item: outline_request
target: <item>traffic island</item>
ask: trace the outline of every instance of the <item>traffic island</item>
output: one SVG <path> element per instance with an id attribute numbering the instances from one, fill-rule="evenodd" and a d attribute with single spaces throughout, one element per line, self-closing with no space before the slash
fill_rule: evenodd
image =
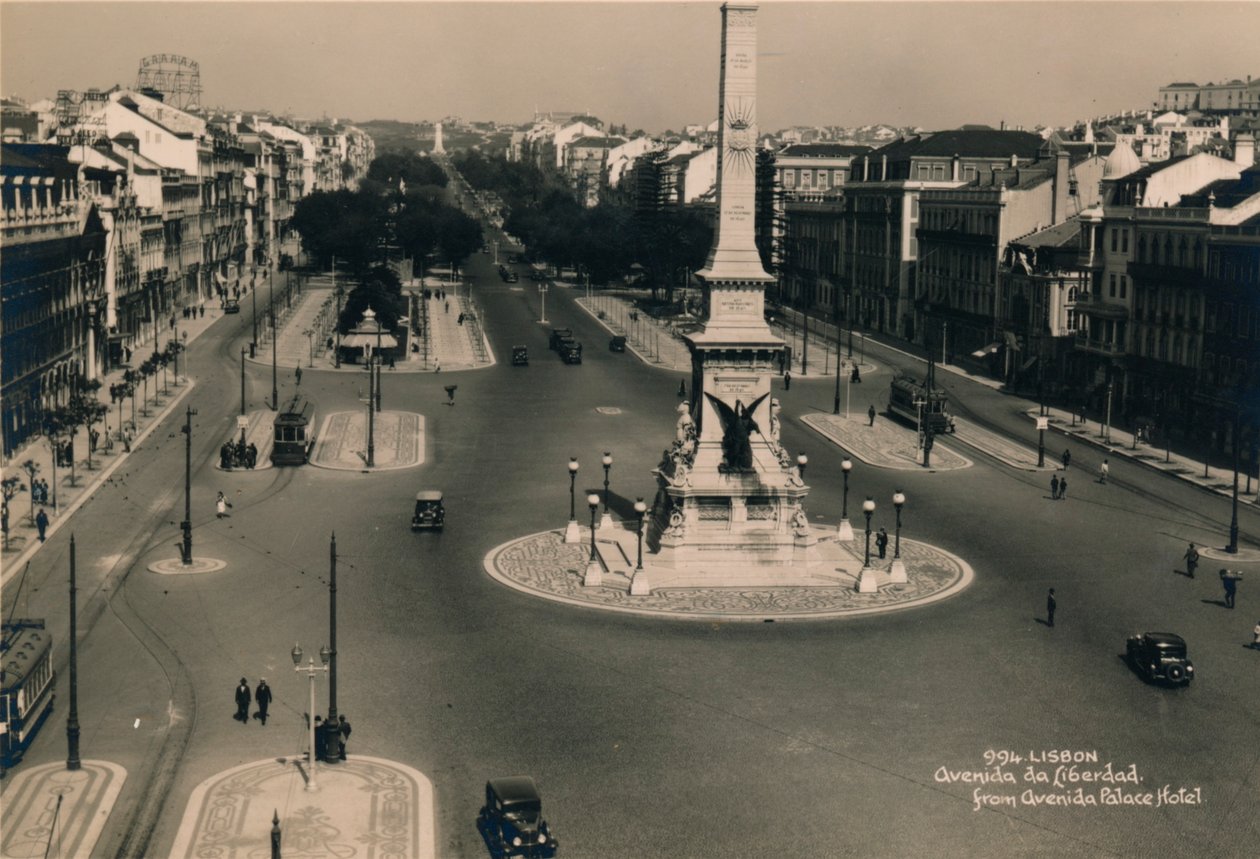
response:
<path id="1" fill-rule="evenodd" d="M 269 759 L 241 765 L 213 776 L 193 789 L 169 856 L 190 859 L 211 856 L 262 856 L 275 855 L 312 857 L 387 856 L 411 859 L 428 859 L 436 855 L 433 790 L 431 781 L 417 770 L 390 760 L 354 755 L 332 767 L 318 762 L 313 783 L 305 757 Z M 273 819 L 278 814 L 280 853 L 271 853 Z"/>
<path id="2" fill-rule="evenodd" d="M 695 620 L 745 621 L 843 619 L 924 606 L 958 594 L 972 582 L 975 573 L 963 559 L 930 544 L 901 537 L 901 559 L 905 570 L 893 569 L 893 558 L 875 559 L 863 577 L 864 542 L 842 543 L 829 534 L 818 540 L 818 560 L 783 572 L 751 568 L 737 578 L 737 585 L 717 586 L 707 583 L 701 570 L 688 582 L 674 577 L 671 584 L 658 584 L 649 555 L 643 558 L 644 570 L 637 574 L 636 532 L 623 529 L 614 534 L 596 530 L 596 555 L 602 572 L 598 586 L 585 584 L 591 551 L 590 528 L 583 528 L 584 542 L 566 544 L 562 530 L 530 534 L 491 549 L 482 563 L 490 576 L 505 585 L 529 595 L 575 606 L 640 615 Z M 650 592 L 631 585 L 639 576 L 651 582 Z M 861 592 L 858 585 L 864 579 L 875 591 Z M 728 581 L 732 575 L 728 567 L 722 573 Z M 790 576 L 791 584 L 775 583 Z"/>
<path id="3" fill-rule="evenodd" d="M 71 771 L 61 762 L 46 764 L 21 771 L 12 777 L 3 794 L 4 823 L 0 838 L 0 857 L 47 857 L 51 847 L 61 856 L 94 856 L 96 846 L 127 776 L 126 770 L 116 763 L 83 759 L 80 769 Z"/>
<path id="4" fill-rule="evenodd" d="M 165 559 L 151 563 L 146 568 L 151 572 L 164 575 L 182 575 L 214 572 L 227 568 L 227 562 L 222 560 L 206 558 L 194 558 L 191 563 L 186 564 L 179 558 Z"/>
<path id="5" fill-rule="evenodd" d="M 916 431 L 893 421 L 885 415 L 878 415 L 873 425 L 866 416 L 848 416 L 814 413 L 802 416 L 802 422 L 865 464 L 885 469 L 923 470 Z M 932 445 L 929 471 L 950 471 L 972 467 L 972 461 L 955 452 L 940 445 Z"/>
<path id="6" fill-rule="evenodd" d="M 422 465 L 425 460 L 425 417 L 417 413 L 382 411 L 373 414 L 371 428 L 365 410 L 332 413 L 325 418 L 312 449 L 309 462 L 317 467 L 336 470 L 375 471 L 398 469 Z M 369 466 L 369 439 L 372 447 Z"/>

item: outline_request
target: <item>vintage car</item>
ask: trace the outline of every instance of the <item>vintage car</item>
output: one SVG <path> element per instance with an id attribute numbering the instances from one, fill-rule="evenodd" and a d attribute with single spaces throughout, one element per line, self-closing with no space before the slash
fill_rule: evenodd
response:
<path id="1" fill-rule="evenodd" d="M 625 336 L 617 335 L 611 338 L 609 342 L 609 350 L 613 352 L 625 352 L 627 339 Z"/>
<path id="2" fill-rule="evenodd" d="M 1187 655 L 1186 643 L 1182 637 L 1173 633 L 1149 632 L 1128 637 L 1126 644 L 1126 657 L 1132 667 L 1150 681 L 1160 681 L 1172 684 L 1188 684 L 1193 677 L 1194 668 Z"/>
<path id="3" fill-rule="evenodd" d="M 412 531 L 424 529 L 442 530 L 444 525 L 444 508 L 442 492 L 437 490 L 424 490 L 416 493 L 415 507 L 411 524 Z"/>
<path id="4" fill-rule="evenodd" d="M 565 364 L 582 364 L 582 347 L 581 343 L 571 338 L 561 341 L 557 351 Z"/>
<path id="5" fill-rule="evenodd" d="M 552 328 L 549 340 L 549 348 L 553 350 L 558 351 L 562 341 L 572 339 L 572 331 L 568 328 Z"/>
<path id="6" fill-rule="evenodd" d="M 555 857 L 558 845 L 542 815 L 540 795 L 532 776 L 512 776 L 488 780 L 486 787 L 486 801 L 479 814 L 477 826 L 494 857 Z"/>
<path id="7" fill-rule="evenodd" d="M 528 348 L 524 345 L 514 345 L 512 348 L 512 359 L 511 363 L 515 366 L 525 366 L 529 364 L 528 355 Z"/>
<path id="8" fill-rule="evenodd" d="M 226 298 L 223 303 L 223 309 L 225 314 L 236 314 L 240 313 L 240 305 L 239 300 L 232 298 Z"/>

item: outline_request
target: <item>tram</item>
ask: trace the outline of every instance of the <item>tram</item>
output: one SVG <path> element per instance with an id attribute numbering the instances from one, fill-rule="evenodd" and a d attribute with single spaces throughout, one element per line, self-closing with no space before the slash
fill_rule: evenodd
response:
<path id="1" fill-rule="evenodd" d="M 920 427 L 921 432 L 930 429 L 932 434 L 951 433 L 955 428 L 954 420 L 948 410 L 948 396 L 942 389 L 934 387 L 929 391 L 924 383 L 910 376 L 898 375 L 891 383 L 889 395 L 888 412 Z"/>
<path id="2" fill-rule="evenodd" d="M 273 464 L 278 466 L 306 464 L 314 442 L 314 410 L 310 403 L 304 401 L 295 396 L 273 421 L 274 440 L 270 457 Z"/>
<path id="3" fill-rule="evenodd" d="M 19 619 L 3 623 L 0 641 L 0 756 L 6 769 L 20 761 L 52 709 L 55 679 L 51 659 L 52 651 L 51 636 L 45 629 L 45 621 Z"/>

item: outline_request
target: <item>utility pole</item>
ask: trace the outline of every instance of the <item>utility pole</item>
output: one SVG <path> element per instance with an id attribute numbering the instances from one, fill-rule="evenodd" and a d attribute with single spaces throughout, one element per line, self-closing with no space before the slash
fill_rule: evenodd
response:
<path id="1" fill-rule="evenodd" d="M 337 634 L 336 583 L 337 558 L 335 533 L 332 533 L 330 544 L 330 574 L 329 591 L 330 599 L 329 608 L 330 612 L 329 703 L 328 715 L 325 724 L 326 735 L 324 744 L 326 763 L 336 763 L 339 759 L 338 751 L 339 745 L 339 729 L 336 699 Z"/>
<path id="2" fill-rule="evenodd" d="M 274 299 L 274 289 L 269 285 L 269 313 L 271 328 L 272 354 L 272 383 L 271 406 L 274 411 L 278 411 L 277 359 L 276 343 L 277 337 L 277 331 L 273 297 Z"/>
<path id="3" fill-rule="evenodd" d="M 369 468 L 374 467 L 374 374 L 372 364 L 372 360 L 369 356 L 368 361 L 369 388 L 367 404 L 368 418 L 367 463 Z"/>
<path id="4" fill-rule="evenodd" d="M 185 435 L 185 516 L 181 526 L 183 532 L 182 561 L 185 566 L 191 565 L 193 561 L 192 550 L 191 501 L 190 489 L 191 483 L 191 417 L 198 413 L 189 406 L 186 411 L 186 422 L 182 430 Z"/>
<path id="5" fill-rule="evenodd" d="M 80 728 L 77 707 L 77 622 L 76 599 L 76 543 L 72 533 L 70 540 L 70 575 L 69 592 L 70 602 L 69 635 L 70 652 L 69 659 L 69 691 L 70 699 L 67 726 L 68 755 L 66 769 L 72 771 L 81 770 L 81 764 L 79 744 L 80 738 Z"/>

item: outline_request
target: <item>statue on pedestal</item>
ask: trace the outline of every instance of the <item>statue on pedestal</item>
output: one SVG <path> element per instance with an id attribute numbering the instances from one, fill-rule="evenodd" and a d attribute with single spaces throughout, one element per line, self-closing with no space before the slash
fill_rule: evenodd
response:
<path id="1" fill-rule="evenodd" d="M 750 441 L 752 433 L 762 433 L 753 416 L 755 410 L 770 393 L 763 394 L 746 407 L 737 398 L 734 409 L 718 398 L 705 391 L 706 396 L 717 411 L 724 430 L 722 445 L 725 469 L 729 471 L 744 471 L 752 469 L 752 451 Z"/>

